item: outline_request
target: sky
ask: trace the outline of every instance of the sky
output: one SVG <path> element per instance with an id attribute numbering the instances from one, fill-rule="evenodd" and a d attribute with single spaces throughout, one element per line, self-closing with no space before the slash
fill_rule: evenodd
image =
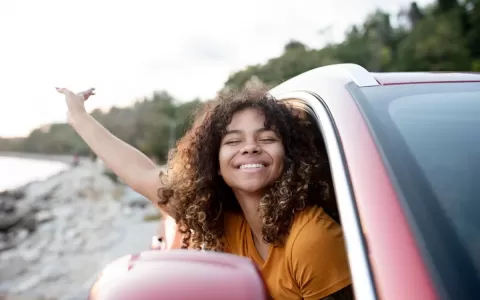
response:
<path id="1" fill-rule="evenodd" d="M 165 90 L 181 101 L 187 101 L 199 97 L 204 100 L 213 97 L 231 74 L 252 64 L 262 63 L 281 54 L 286 43 L 294 38 L 315 49 L 330 41 L 341 41 L 347 28 L 353 24 L 360 24 L 368 14 L 379 8 L 395 14 L 403 7 L 408 7 L 411 0 L 239 0 L 235 1 L 215 0 L 130 0 L 0 0 L 0 137 L 27 136 L 32 129 L 48 123 L 65 121 L 66 106 L 61 95 L 57 94 L 54 87 L 65 87 L 77 92 L 92 87 L 96 87 L 97 95 L 87 102 L 87 109 L 126 106 L 158 90 Z M 319 35 L 319 29 L 330 27 L 331 31 L 325 35 Z M 420 6 L 431 1 L 419 0 Z"/>

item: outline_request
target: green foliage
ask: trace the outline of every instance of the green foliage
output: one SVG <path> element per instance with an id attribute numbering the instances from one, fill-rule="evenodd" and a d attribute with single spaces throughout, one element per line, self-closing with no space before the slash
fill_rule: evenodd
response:
<path id="1" fill-rule="evenodd" d="M 131 107 L 122 108 L 112 107 L 106 114 L 97 109 L 91 113 L 98 121 L 115 135 L 126 142 L 135 146 L 148 155 L 157 159 L 160 163 L 164 162 L 167 156 L 169 147 L 175 140 L 183 135 L 189 126 L 193 109 L 202 103 L 198 100 L 178 104 L 167 92 L 155 92 L 152 97 L 138 101 Z M 51 124 L 34 130 L 24 139 L 0 139 L 0 151 L 10 151 L 33 152 L 52 154 L 69 154 L 92 155 L 91 151 L 76 132 L 67 124 Z"/>
<path id="2" fill-rule="evenodd" d="M 146 222 L 158 221 L 161 220 L 162 215 L 161 214 L 159 211 L 157 214 L 146 214 L 143 219 Z"/>
<path id="3" fill-rule="evenodd" d="M 284 53 L 279 57 L 270 59 L 265 65 L 259 65 L 249 66 L 244 70 L 238 72 L 230 76 L 224 86 L 230 88 L 239 89 L 254 76 L 258 78 L 264 83 L 269 86 L 276 85 L 288 79 L 313 68 L 341 62 L 334 56 L 334 49 L 329 47 L 317 50 L 308 48 L 300 42 L 292 41 L 285 46 Z"/>
<path id="4" fill-rule="evenodd" d="M 343 42 L 336 44 L 330 44 L 320 49 L 312 49 L 298 41 L 292 40 L 286 44 L 282 54 L 262 64 L 248 66 L 232 75 L 226 80 L 223 91 L 242 88 L 245 84 L 258 81 L 269 86 L 274 86 L 299 74 L 317 67 L 338 63 L 356 63 L 372 71 L 473 71 L 480 72 L 480 0 L 438 0 L 427 7 L 419 7 L 414 1 L 399 13 L 397 22 L 388 14 L 382 11 L 376 11 L 369 15 L 363 23 L 353 27 L 347 31 Z M 183 135 L 190 125 L 192 112 L 203 103 L 198 99 L 189 102 L 179 103 L 166 91 L 152 93 L 151 97 L 138 101 L 134 105 L 124 108 L 113 107 L 107 112 L 96 110 L 91 114 L 116 136 L 161 162 L 165 160 L 169 150 L 176 140 Z M 68 124 L 52 124 L 34 130 L 28 137 L 20 139 L 0 139 L 0 151 L 15 151 L 38 152 L 56 154 L 79 154 L 88 155 L 92 152 Z"/>
<path id="5" fill-rule="evenodd" d="M 461 71 L 470 70 L 472 62 L 470 56 L 470 52 L 466 45 L 466 41 L 461 28 L 459 18 L 458 20 L 456 12 L 434 16 L 428 16 L 417 24 L 417 25 L 401 43 L 399 47 L 399 59 L 396 66 L 400 71 Z"/>

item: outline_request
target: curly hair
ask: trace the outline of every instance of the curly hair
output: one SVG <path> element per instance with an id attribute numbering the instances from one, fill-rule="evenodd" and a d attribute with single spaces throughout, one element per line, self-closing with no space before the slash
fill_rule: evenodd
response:
<path id="1" fill-rule="evenodd" d="M 328 185 L 321 179 L 326 163 L 326 159 L 316 146 L 309 123 L 302 119 L 297 111 L 285 103 L 277 101 L 263 89 L 245 89 L 236 93 L 230 93 L 205 106 L 196 117 L 192 127 L 179 141 L 169 154 L 167 174 L 163 174 L 164 186 L 159 192 L 162 204 L 166 205 L 179 225 L 180 231 L 183 235 L 183 247 L 219 251 L 223 250 L 224 222 L 224 212 L 242 213 L 240 207 L 231 189 L 219 174 L 219 152 L 221 141 L 232 118 L 235 113 L 248 108 L 255 108 L 265 115 L 265 127 L 274 130 L 281 140 L 285 151 L 284 171 L 260 200 L 259 211 L 262 218 L 262 232 L 264 241 L 275 246 L 282 246 L 288 234 L 296 212 L 300 211 L 311 205 L 319 204 L 328 197 Z"/>

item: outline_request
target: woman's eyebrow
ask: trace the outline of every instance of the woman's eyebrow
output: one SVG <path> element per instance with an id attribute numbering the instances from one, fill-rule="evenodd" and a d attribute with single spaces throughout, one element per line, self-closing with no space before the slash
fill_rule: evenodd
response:
<path id="1" fill-rule="evenodd" d="M 274 130 L 270 128 L 268 128 L 262 127 L 264 128 L 257 129 L 256 132 L 271 132 L 269 131 L 273 132 Z"/>
<path id="2" fill-rule="evenodd" d="M 228 130 L 225 132 L 225 136 L 231 134 L 238 134 L 242 133 L 242 131 L 237 129 L 235 130 Z"/>
<path id="3" fill-rule="evenodd" d="M 228 130 L 225 132 L 225 136 L 231 134 L 239 134 L 243 133 L 243 131 L 239 129 L 234 129 L 232 130 Z M 256 129 L 255 132 L 258 133 L 272 131 L 274 130 L 267 128 L 263 127 L 263 128 Z"/>

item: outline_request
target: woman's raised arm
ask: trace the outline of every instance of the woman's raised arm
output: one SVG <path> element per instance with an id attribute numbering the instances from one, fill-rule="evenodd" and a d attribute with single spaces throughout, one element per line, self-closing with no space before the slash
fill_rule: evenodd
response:
<path id="1" fill-rule="evenodd" d="M 68 120 L 71 125 L 87 144 L 106 165 L 119 177 L 134 190 L 143 195 L 156 204 L 158 204 L 159 199 L 158 190 L 163 187 L 160 178 L 160 168 L 144 154 L 135 148 L 116 137 L 85 111 L 84 102 L 91 96 L 95 94 L 93 88 L 76 94 L 65 88 L 57 88 L 57 91 L 65 96 L 65 100 L 68 108 Z M 164 214 L 166 207 L 160 207 Z"/>

